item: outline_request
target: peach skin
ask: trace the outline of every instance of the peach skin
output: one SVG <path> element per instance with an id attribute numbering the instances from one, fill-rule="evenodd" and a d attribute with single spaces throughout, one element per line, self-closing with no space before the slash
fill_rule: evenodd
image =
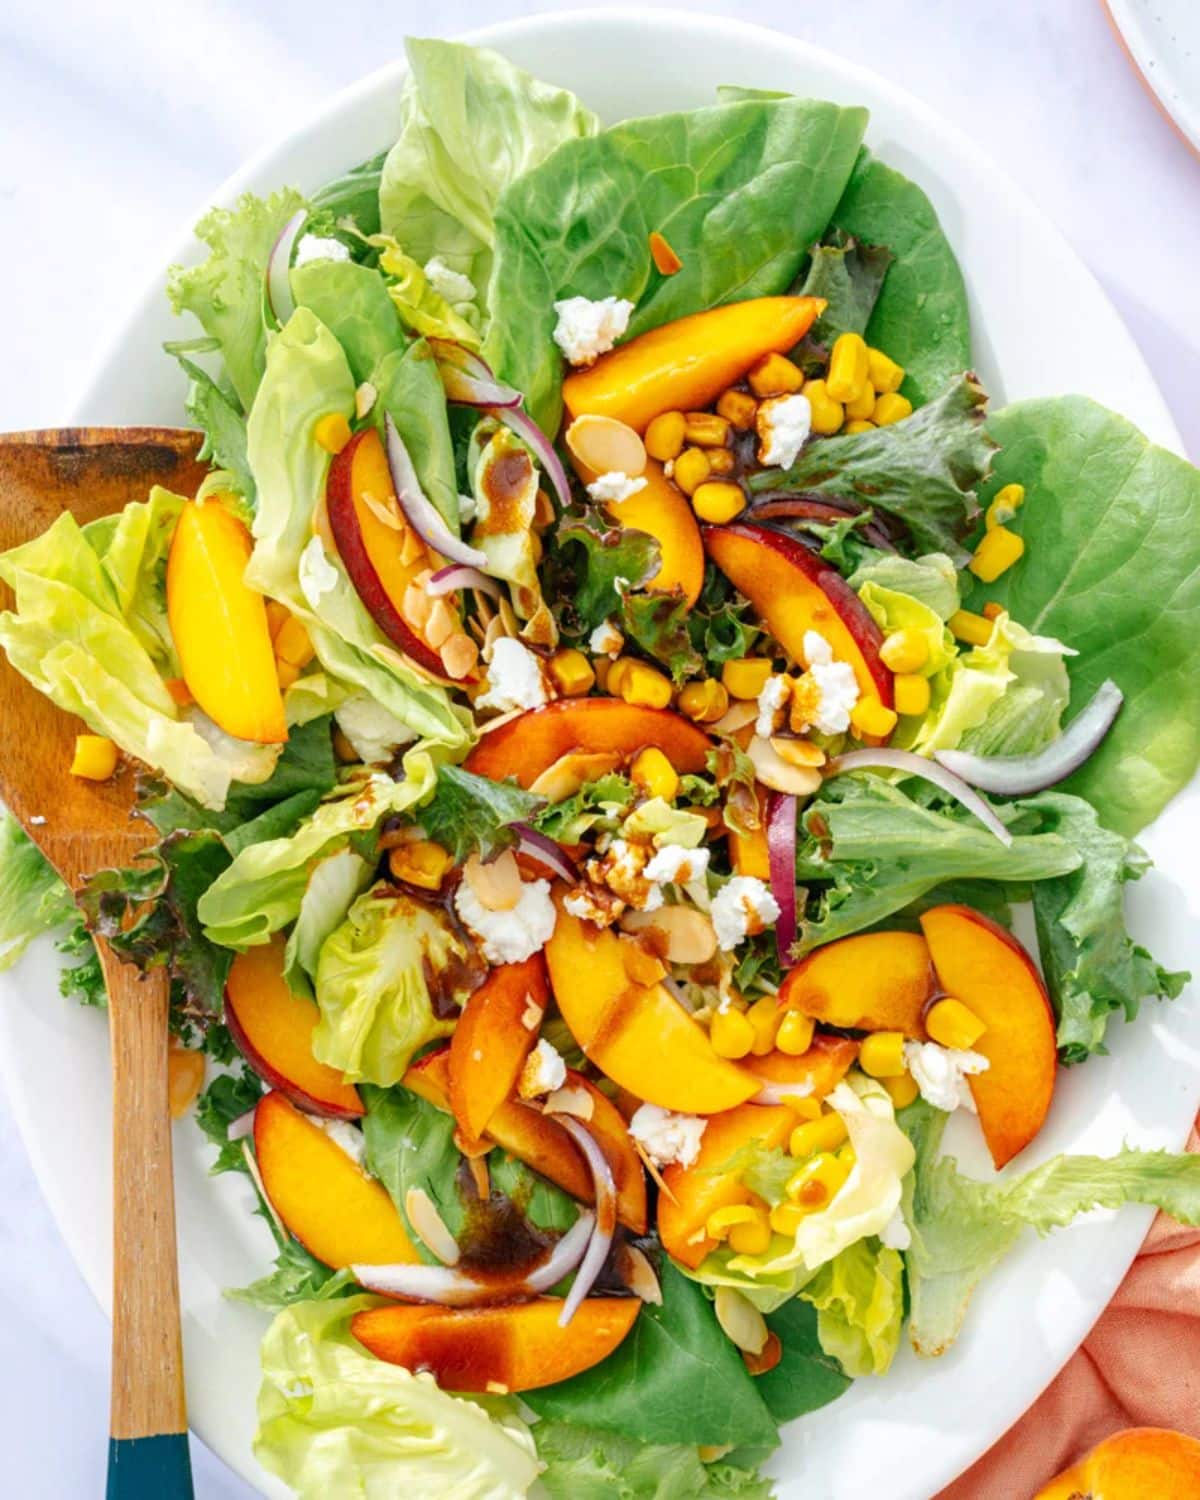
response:
<path id="1" fill-rule="evenodd" d="M 763 1082 L 783 1089 L 788 1085 L 794 1086 L 806 1096 L 820 1099 L 826 1097 L 844 1076 L 857 1058 L 860 1043 L 852 1039 L 818 1032 L 807 1051 L 795 1056 L 776 1050 L 761 1056 L 748 1055 L 740 1064 Z"/>
<path id="2" fill-rule="evenodd" d="M 536 1041 L 549 996 L 544 960 L 539 952 L 522 962 L 492 967 L 484 983 L 470 995 L 459 1018 L 450 1044 L 448 1090 L 450 1106 L 466 1142 L 478 1142 L 499 1105 L 512 1094 L 526 1057 Z"/>
<path id="3" fill-rule="evenodd" d="M 809 952 L 786 976 L 779 995 L 783 1007 L 796 1009 L 827 1025 L 850 1029 L 899 1031 L 914 1039 L 925 1039 L 923 1013 L 937 986 L 928 946 L 920 934 L 897 932 L 860 934 L 838 940 Z"/>

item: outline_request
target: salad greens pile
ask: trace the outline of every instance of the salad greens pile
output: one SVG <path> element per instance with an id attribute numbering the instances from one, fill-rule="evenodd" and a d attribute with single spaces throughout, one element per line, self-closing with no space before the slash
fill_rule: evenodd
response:
<path id="1" fill-rule="evenodd" d="M 172 1032 L 211 1063 L 195 1112 L 223 1171 L 248 1174 L 275 1245 L 274 1268 L 230 1296 L 267 1313 L 255 1453 L 300 1495 L 766 1500 L 780 1427 L 887 1373 L 905 1336 L 922 1357 L 951 1347 L 977 1284 L 1030 1228 L 1043 1234 L 1094 1208 L 1142 1202 L 1200 1224 L 1200 1159 L 1128 1147 L 1111 1159 L 1060 1156 L 980 1182 L 941 1151 L 949 1113 L 974 1108 L 998 1165 L 1033 1139 L 997 1146 L 988 1087 L 1051 1095 L 1055 1070 L 1104 1052 L 1112 1025 L 1186 986 L 1126 931 L 1122 891 L 1149 866 L 1135 838 L 1191 779 L 1200 760 L 1200 473 L 1078 395 L 992 408 L 975 373 L 963 273 L 925 192 L 866 148 L 866 110 L 731 86 L 709 107 L 604 126 L 580 101 L 481 48 L 413 39 L 395 143 L 309 197 L 289 188 L 210 211 L 196 228 L 206 257 L 170 273 L 169 299 L 200 331 L 170 344 L 211 472 L 195 499 L 163 490 L 83 528 L 68 516 L 0 560 L 16 608 L 0 615 L 0 646 L 30 682 L 139 765 L 138 806 L 159 840 L 135 868 L 105 871 L 71 893 L 11 818 L 0 823 L 0 969 L 42 932 L 58 931 L 65 993 L 104 1003 L 92 933 L 133 963 L 170 973 Z M 172 539 L 195 510 L 217 512 L 246 546 L 232 577 L 276 673 L 266 685 L 284 732 L 239 736 L 201 685 Z M 945 997 L 932 921 L 951 912 L 1024 961 L 1040 1073 L 1011 1082 L 1003 1006 L 947 1042 L 932 1019 Z M 604 1357 L 560 1364 L 574 1336 L 565 1302 L 552 1378 L 511 1380 L 460 1353 L 523 1343 L 476 1330 L 537 1310 L 531 1279 L 573 1230 L 586 1249 L 546 1293 L 635 1317 Z M 880 1021 L 805 987 L 809 966 L 896 936 L 924 943 L 930 988 L 915 1013 Z M 703 317 L 766 297 L 808 313 L 800 340 L 754 350 L 699 395 L 679 370 L 720 341 Z M 317 1216 L 277 1189 L 264 1140 L 273 1107 L 303 1151 Z M 1077 755 L 1070 726 L 1110 682 L 1121 712 Z M 989 801 L 935 758 L 951 750 L 1018 789 Z M 680 399 L 622 421 L 656 357 Z M 418 1344 L 416 1315 L 449 1319 L 458 1378 L 435 1379 L 449 1345 Z M 364 1203 L 381 1241 L 409 1250 L 397 1265 L 354 1251 Z M 795 582 L 794 599 L 763 596 L 739 546 Z M 587 444 L 614 430 L 638 464 L 594 467 Z M 1037 929 L 1034 957 L 1010 935 L 1023 904 Z M 238 999 L 248 954 L 272 982 Z M 384 1311 L 408 1356 L 368 1334 Z M 681 1071 L 653 1026 L 695 1051 Z M 1002 568 L 982 565 L 998 534 L 1010 550 Z M 491 1101 L 474 1131 L 472 1089 Z M 838 395 L 844 358 L 861 376 Z"/>

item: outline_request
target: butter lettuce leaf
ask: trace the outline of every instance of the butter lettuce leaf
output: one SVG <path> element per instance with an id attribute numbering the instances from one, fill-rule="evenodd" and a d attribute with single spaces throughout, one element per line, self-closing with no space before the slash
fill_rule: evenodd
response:
<path id="1" fill-rule="evenodd" d="M 10 814 L 0 811 L 0 972 L 9 968 L 21 957 L 29 943 L 42 934 L 65 924 L 75 916 L 75 904 L 70 891 L 40 851 Z"/>
<path id="2" fill-rule="evenodd" d="M 837 1359 L 842 1369 L 851 1377 L 886 1374 L 900 1345 L 903 1310 L 903 1261 L 899 1251 L 881 1245 L 876 1239 L 862 1239 L 842 1250 L 806 1284 L 799 1295 L 817 1309 L 819 1343 L 826 1354 Z"/>
<path id="3" fill-rule="evenodd" d="M 865 334 L 884 283 L 892 257 L 886 245 L 862 245 L 852 237 L 836 234 L 832 242 L 815 245 L 800 292 L 804 295 L 822 298 L 828 304 L 810 331 L 809 340 L 829 348 L 844 333 Z"/>
<path id="4" fill-rule="evenodd" d="M 852 1383 L 837 1360 L 823 1350 L 819 1336 L 817 1310 L 808 1302 L 797 1296 L 766 1316 L 767 1325 L 781 1340 L 781 1357 L 779 1365 L 755 1378 L 755 1387 L 778 1422 L 783 1423 L 827 1405 L 845 1393 Z"/>
<path id="5" fill-rule="evenodd" d="M 914 559 L 872 550 L 848 579 L 850 586 L 858 592 L 868 583 L 909 596 L 930 609 L 943 621 L 947 621 L 960 607 L 959 576 L 953 560 L 944 553 L 931 553 Z"/>
<path id="6" fill-rule="evenodd" d="M 645 1444 L 580 1424 L 543 1420 L 532 1428 L 539 1458 L 546 1466 L 539 1483 L 550 1500 L 736 1500 L 771 1500 L 772 1485 L 755 1471 L 720 1462 L 706 1464 L 701 1460 L 697 1448 L 680 1444 Z"/>
<path id="7" fill-rule="evenodd" d="M 474 852 L 485 860 L 515 843 L 517 838 L 512 825 L 528 821 L 544 804 L 544 799 L 525 791 L 515 784 L 479 776 L 452 765 L 439 767 L 433 798 L 421 809 L 421 823 L 428 837 L 448 849 L 457 865 Z"/>

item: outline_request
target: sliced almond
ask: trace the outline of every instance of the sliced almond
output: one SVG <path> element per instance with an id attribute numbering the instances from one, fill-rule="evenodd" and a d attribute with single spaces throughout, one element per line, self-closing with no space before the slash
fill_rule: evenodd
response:
<path id="1" fill-rule="evenodd" d="M 588 1090 L 580 1086 L 566 1085 L 546 1096 L 544 1107 L 546 1114 L 567 1114 L 585 1121 L 592 1119 L 595 1107 L 595 1102 Z"/>
<path id="2" fill-rule="evenodd" d="M 505 634 L 516 638 L 520 633 L 520 625 L 510 599 L 502 596 L 499 602 L 499 614 L 504 623 Z"/>
<path id="3" fill-rule="evenodd" d="M 679 904 L 665 906 L 653 912 L 629 910 L 621 916 L 620 925 L 626 932 L 649 938 L 658 952 L 669 962 L 689 965 L 707 962 L 717 951 L 717 938 L 711 919 L 704 913 L 690 906 Z"/>
<path id="4" fill-rule="evenodd" d="M 465 677 L 473 670 L 479 659 L 479 648 L 469 636 L 462 632 L 456 632 L 450 636 L 441 648 L 441 659 L 447 675 L 454 680 L 460 680 Z"/>
<path id="5" fill-rule="evenodd" d="M 428 557 L 424 542 L 416 532 L 406 525 L 402 530 L 400 548 L 400 561 L 407 568 Z"/>
<path id="6" fill-rule="evenodd" d="M 619 1273 L 627 1286 L 643 1302 L 650 1305 L 661 1306 L 663 1301 L 661 1286 L 648 1257 L 636 1245 L 626 1244 L 622 1246 L 618 1263 Z"/>
<path id="7" fill-rule="evenodd" d="M 773 750 L 788 764 L 795 767 L 816 768 L 826 764 L 826 754 L 820 747 L 806 739 L 781 736 L 771 736 L 769 742 Z"/>
<path id="8" fill-rule="evenodd" d="M 402 612 L 407 622 L 417 630 L 423 630 L 431 612 L 432 602 L 421 586 L 414 582 L 407 586 L 402 601 Z"/>
<path id="9" fill-rule="evenodd" d="M 458 629 L 459 623 L 453 611 L 444 598 L 435 596 L 424 626 L 424 638 L 434 650 L 439 650 Z"/>
<path id="10" fill-rule="evenodd" d="M 756 777 L 763 785 L 785 794 L 806 797 L 813 795 L 822 785 L 821 772 L 814 767 L 789 765 L 767 739 L 754 734 L 745 748 L 755 768 Z"/>
<path id="11" fill-rule="evenodd" d="M 576 794 L 585 784 L 612 772 L 622 763 L 620 753 L 575 751 L 561 756 L 541 773 L 530 786 L 530 792 L 552 803 L 561 801 Z"/>
<path id="12" fill-rule="evenodd" d="M 508 849 L 486 864 L 473 853 L 462 868 L 464 876 L 481 905 L 491 912 L 512 911 L 517 905 L 521 896 L 522 884 L 519 866 L 512 851 Z"/>
<path id="13" fill-rule="evenodd" d="M 761 1313 L 742 1293 L 729 1286 L 718 1286 L 715 1294 L 714 1309 L 718 1322 L 728 1338 L 740 1349 L 753 1355 L 759 1355 L 766 1345 L 770 1332 Z"/>
<path id="14" fill-rule="evenodd" d="M 368 510 L 386 527 L 397 532 L 406 529 L 396 501 L 392 496 L 383 501 L 370 492 L 363 490 L 361 497 Z"/>
<path id="15" fill-rule="evenodd" d="M 553 524 L 556 514 L 552 500 L 545 490 L 539 488 L 535 501 L 534 524 L 538 528 L 543 529 Z"/>
<path id="16" fill-rule="evenodd" d="M 758 707 L 756 701 L 739 700 L 734 702 L 724 715 L 713 724 L 712 728 L 715 733 L 728 736 L 733 734 L 756 721 L 758 714 Z"/>
<path id="17" fill-rule="evenodd" d="M 405 1199 L 405 1212 L 412 1229 L 432 1253 L 445 1265 L 457 1265 L 461 1253 L 457 1243 L 425 1189 L 417 1187 L 408 1189 Z"/>
<path id="18" fill-rule="evenodd" d="M 645 470 L 647 457 L 643 440 L 633 428 L 619 419 L 593 414 L 584 414 L 574 420 L 567 429 L 565 439 L 568 449 L 581 465 L 599 475 L 616 472 L 632 477 L 640 476 Z"/>
<path id="19" fill-rule="evenodd" d="M 369 413 L 373 406 L 378 394 L 375 386 L 368 381 L 364 381 L 357 388 L 355 394 L 355 409 L 357 418 L 361 420 Z"/>
<path id="20" fill-rule="evenodd" d="M 533 646 L 548 647 L 556 646 L 558 639 L 558 628 L 551 611 L 544 601 L 539 602 L 533 613 L 529 618 L 520 633 L 521 638 Z"/>

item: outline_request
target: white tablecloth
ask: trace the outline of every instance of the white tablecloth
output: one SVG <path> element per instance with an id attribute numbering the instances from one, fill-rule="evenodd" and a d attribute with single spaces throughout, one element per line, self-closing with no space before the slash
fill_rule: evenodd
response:
<path id="1" fill-rule="evenodd" d="M 303 119 L 314 104 L 398 52 L 405 31 L 426 28 L 448 35 L 492 20 L 558 6 L 452 0 L 434 9 L 357 0 L 61 0 L 55 5 L 11 5 L 0 10 L 0 333 L 0 429 L 58 424 L 105 336 L 195 207 L 246 157 Z M 1193 456 L 1200 455 L 1200 289 L 1194 262 L 1200 238 L 1200 165 L 1159 115 L 1111 35 L 1099 0 L 1014 0 L 983 6 L 960 0 L 857 0 L 852 3 L 711 5 L 690 6 L 775 25 L 885 73 L 929 102 L 1017 176 L 1060 226 L 1107 289 L 1153 367 Z M 0 1096 L 0 1491 L 27 1500 L 90 1500 L 103 1492 L 107 1410 L 107 1325 L 62 1248 Z M 196 1488 L 200 1500 L 249 1500 L 249 1489 L 196 1443 Z M 1032 337 L 1038 324 L 1036 304 L 1027 314 Z"/>

